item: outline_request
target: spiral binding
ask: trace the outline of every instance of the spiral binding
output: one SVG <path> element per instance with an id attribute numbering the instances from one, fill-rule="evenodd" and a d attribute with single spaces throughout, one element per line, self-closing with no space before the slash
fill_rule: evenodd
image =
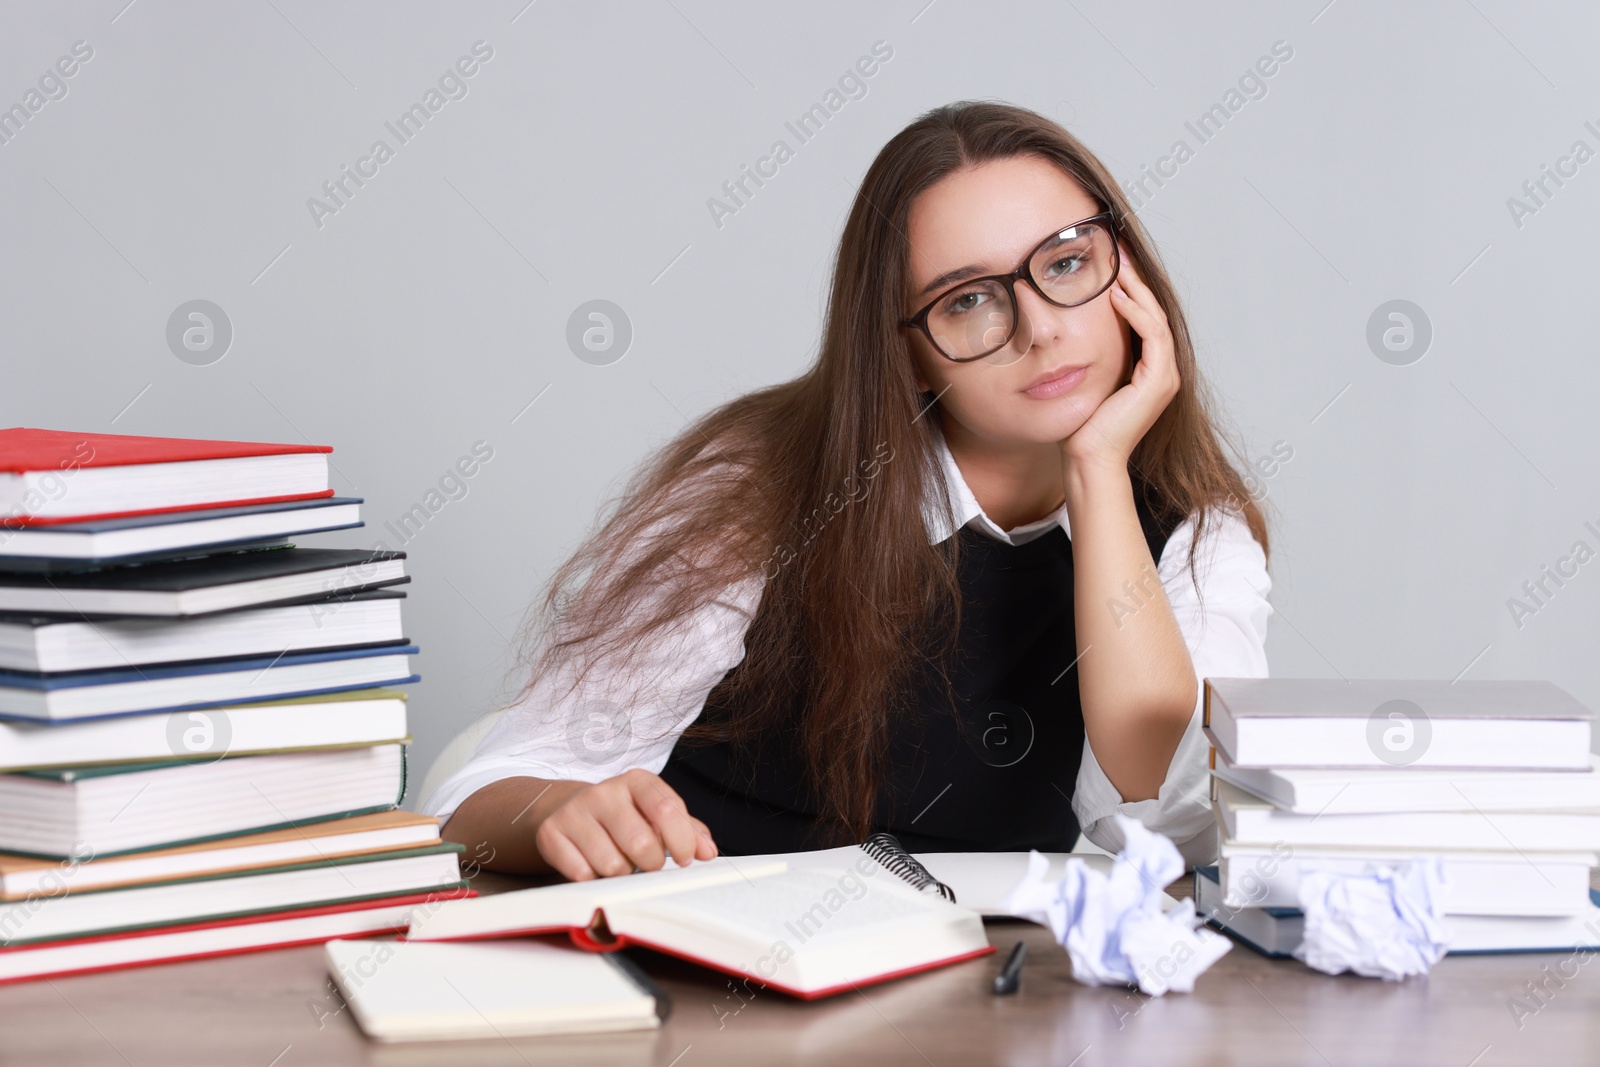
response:
<path id="1" fill-rule="evenodd" d="M 871 836 L 859 846 L 882 866 L 921 892 L 933 888 L 949 902 L 956 903 L 955 893 L 949 886 L 935 878 L 914 856 L 905 850 L 896 837 L 886 832 L 879 832 Z"/>

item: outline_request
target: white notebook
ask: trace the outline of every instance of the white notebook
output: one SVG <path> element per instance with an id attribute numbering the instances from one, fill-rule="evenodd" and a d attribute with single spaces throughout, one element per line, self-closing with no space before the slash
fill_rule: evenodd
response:
<path id="1" fill-rule="evenodd" d="M 473 1039 L 649 1029 L 660 1025 L 656 999 L 609 957 L 548 939 L 518 939 L 480 943 L 413 942 L 385 940 L 331 940 L 324 945 L 327 968 L 362 1031 L 377 1041 Z"/>

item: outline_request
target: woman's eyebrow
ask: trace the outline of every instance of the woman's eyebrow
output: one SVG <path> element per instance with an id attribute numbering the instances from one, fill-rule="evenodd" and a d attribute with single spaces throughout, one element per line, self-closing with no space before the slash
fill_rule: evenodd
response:
<path id="1" fill-rule="evenodd" d="M 924 296 L 933 292 L 971 277 L 983 275 L 989 273 L 986 267 L 975 265 L 968 265 L 941 274 L 932 280 L 919 292 L 918 296 Z"/>

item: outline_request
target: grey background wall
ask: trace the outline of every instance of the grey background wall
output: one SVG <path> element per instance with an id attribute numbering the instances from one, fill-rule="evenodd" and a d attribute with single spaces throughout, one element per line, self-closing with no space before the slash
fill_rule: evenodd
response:
<path id="1" fill-rule="evenodd" d="M 857 180 L 883 142 L 924 109 L 959 98 L 1000 98 L 1058 118 L 1130 184 L 1186 303 L 1206 375 L 1274 513 L 1272 671 L 1289 676 L 1548 677 L 1600 707 L 1600 498 L 1593 307 L 1600 223 L 1600 9 L 1576 4 L 1418 3 L 822 3 L 783 6 L 691 1 L 434 3 L 104 1 L 0 6 L 0 106 L 23 105 L 27 118 L 0 125 L 0 425 L 332 444 L 336 490 L 366 498 L 367 528 L 316 543 L 402 547 L 410 554 L 409 634 L 424 648 L 411 704 L 419 775 L 452 734 L 516 687 L 509 644 L 524 608 L 636 464 L 698 413 L 742 391 L 796 375 L 814 356 L 831 255 Z M 596 298 L 621 308 L 632 337 L 585 361 L 568 345 L 568 319 Z M 168 319 L 197 298 L 223 310 L 232 340 L 180 360 L 168 342 Z M 730 215 L 707 206 L 781 139 L 793 154 Z M 428 493 L 480 441 L 494 454 L 452 499 Z M 437 508 L 404 544 L 382 525 L 429 501 Z M 837 109 L 804 144 L 786 126 L 818 102 Z M 417 103 L 436 108 L 405 141 L 387 128 Z M 870 78 L 840 81 L 876 45 L 883 58 Z M 1226 119 L 1203 140 L 1198 120 L 1216 105 Z"/>

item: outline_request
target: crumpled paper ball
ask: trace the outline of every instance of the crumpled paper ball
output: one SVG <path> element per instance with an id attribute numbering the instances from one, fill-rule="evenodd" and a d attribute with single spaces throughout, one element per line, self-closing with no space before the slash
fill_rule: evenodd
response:
<path id="1" fill-rule="evenodd" d="M 1298 897 L 1304 917 L 1303 941 L 1293 954 L 1308 966 L 1328 974 L 1351 973 L 1393 981 L 1428 971 L 1448 950 L 1440 903 L 1445 879 L 1441 862 L 1432 858 L 1407 861 L 1394 866 L 1378 866 L 1364 874 L 1342 873 L 1319 868 L 1312 860 L 1302 863 Z"/>
<path id="2" fill-rule="evenodd" d="M 1118 812 L 1125 843 L 1108 876 L 1078 859 L 1068 859 L 1063 877 L 1053 885 L 1045 882 L 1048 860 L 1036 851 L 1030 853 L 1028 871 L 1003 903 L 1010 914 L 1047 925 L 1069 954 L 1074 979 L 1088 985 L 1135 984 L 1147 995 L 1192 991 L 1195 979 L 1232 948 L 1231 941 L 1204 927 L 1190 899 L 1171 912 L 1163 910 L 1164 888 L 1184 872 L 1184 862 L 1171 840 Z"/>

